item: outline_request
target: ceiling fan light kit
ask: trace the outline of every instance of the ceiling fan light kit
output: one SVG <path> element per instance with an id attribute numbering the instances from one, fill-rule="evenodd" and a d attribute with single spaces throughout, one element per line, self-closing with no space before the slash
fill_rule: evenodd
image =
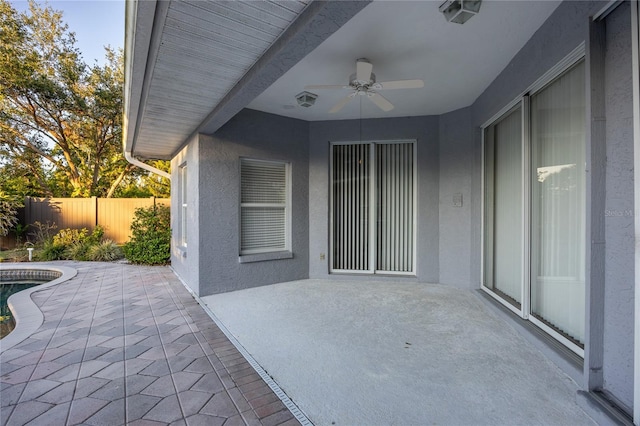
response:
<path id="1" fill-rule="evenodd" d="M 446 0 L 439 8 L 440 12 L 444 15 L 448 22 L 463 24 L 473 16 L 479 12 L 481 4 L 481 0 Z"/>
<path id="2" fill-rule="evenodd" d="M 401 80 L 382 82 L 377 82 L 375 74 L 372 71 L 374 66 L 365 58 L 361 58 L 356 61 L 356 73 L 350 76 L 348 85 L 313 85 L 305 86 L 305 89 L 314 90 L 320 89 L 339 90 L 351 90 L 351 93 L 346 96 L 329 110 L 330 113 L 336 113 L 349 103 L 356 95 L 361 96 L 365 96 L 381 109 L 386 112 L 391 110 L 395 107 L 391 102 L 376 91 L 383 90 L 406 89 L 415 89 L 424 87 L 424 82 L 421 80 Z"/>

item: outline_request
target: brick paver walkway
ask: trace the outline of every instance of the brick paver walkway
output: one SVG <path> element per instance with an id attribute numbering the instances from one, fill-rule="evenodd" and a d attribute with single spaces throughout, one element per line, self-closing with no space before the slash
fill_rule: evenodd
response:
<path id="1" fill-rule="evenodd" d="M 0 354 L 0 424 L 5 425 L 116 425 L 121 424 L 144 425 L 168 424 L 175 425 L 298 425 L 295 418 L 191 296 L 168 268 L 102 263 L 65 263 L 80 272 L 71 280 L 34 293 L 32 298 L 44 314 L 45 320 L 39 330 L 24 341 Z"/>

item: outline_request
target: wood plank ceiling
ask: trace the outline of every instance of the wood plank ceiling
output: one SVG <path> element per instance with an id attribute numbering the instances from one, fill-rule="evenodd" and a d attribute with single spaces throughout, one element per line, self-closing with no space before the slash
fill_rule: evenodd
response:
<path id="1" fill-rule="evenodd" d="M 229 1 L 173 0 L 169 5 L 146 101 L 140 120 L 135 148 L 136 155 L 149 158 L 166 158 L 173 154 L 214 108 L 305 8 L 309 0 L 285 1 Z"/>

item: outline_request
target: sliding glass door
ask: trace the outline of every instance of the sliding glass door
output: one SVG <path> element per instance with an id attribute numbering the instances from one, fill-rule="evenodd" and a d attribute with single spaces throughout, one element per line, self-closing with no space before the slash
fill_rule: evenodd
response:
<path id="1" fill-rule="evenodd" d="M 585 324 L 585 218 L 586 213 L 585 126 L 585 61 L 577 61 L 556 78 L 526 96 L 511 109 L 484 127 L 484 205 L 483 288 L 523 317 L 530 320 L 579 354 L 583 355 Z"/>
<path id="2" fill-rule="evenodd" d="M 485 285 L 519 310 L 522 304 L 523 238 L 524 227 L 522 214 L 523 210 L 522 113 L 522 108 L 519 105 L 485 130 L 485 237 L 484 258 Z"/>
<path id="3" fill-rule="evenodd" d="M 414 142 L 394 142 L 374 142 L 351 144 L 332 144 L 331 199 L 332 208 L 331 221 L 331 272 L 402 274 L 414 274 Z"/>
<path id="4" fill-rule="evenodd" d="M 585 306 L 585 94 L 584 64 L 580 63 L 531 98 L 532 181 L 531 190 L 532 220 L 531 231 L 531 315 L 576 344 L 582 346 L 584 336 Z"/>

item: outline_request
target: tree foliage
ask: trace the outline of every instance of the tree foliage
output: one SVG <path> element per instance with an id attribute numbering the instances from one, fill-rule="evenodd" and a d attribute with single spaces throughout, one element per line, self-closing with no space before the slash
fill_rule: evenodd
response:
<path id="1" fill-rule="evenodd" d="M 123 53 L 106 47 L 106 64 L 87 66 L 75 44 L 75 35 L 62 20 L 62 14 L 48 7 L 42 7 L 30 0 L 28 12 L 17 12 L 7 0 L 0 0 L 0 159 L 0 172 L 8 172 L 0 182 L 4 187 L 13 188 L 11 192 L 39 196 L 96 196 L 109 197 L 117 195 L 120 185 L 141 179 L 147 172 L 137 169 L 125 160 L 121 151 L 123 95 Z"/>
<path id="2" fill-rule="evenodd" d="M 17 200 L 13 199 L 6 194 L 0 191 L 0 236 L 6 236 L 12 228 L 13 229 L 17 224 L 18 222 L 18 209 L 21 205 Z"/>

